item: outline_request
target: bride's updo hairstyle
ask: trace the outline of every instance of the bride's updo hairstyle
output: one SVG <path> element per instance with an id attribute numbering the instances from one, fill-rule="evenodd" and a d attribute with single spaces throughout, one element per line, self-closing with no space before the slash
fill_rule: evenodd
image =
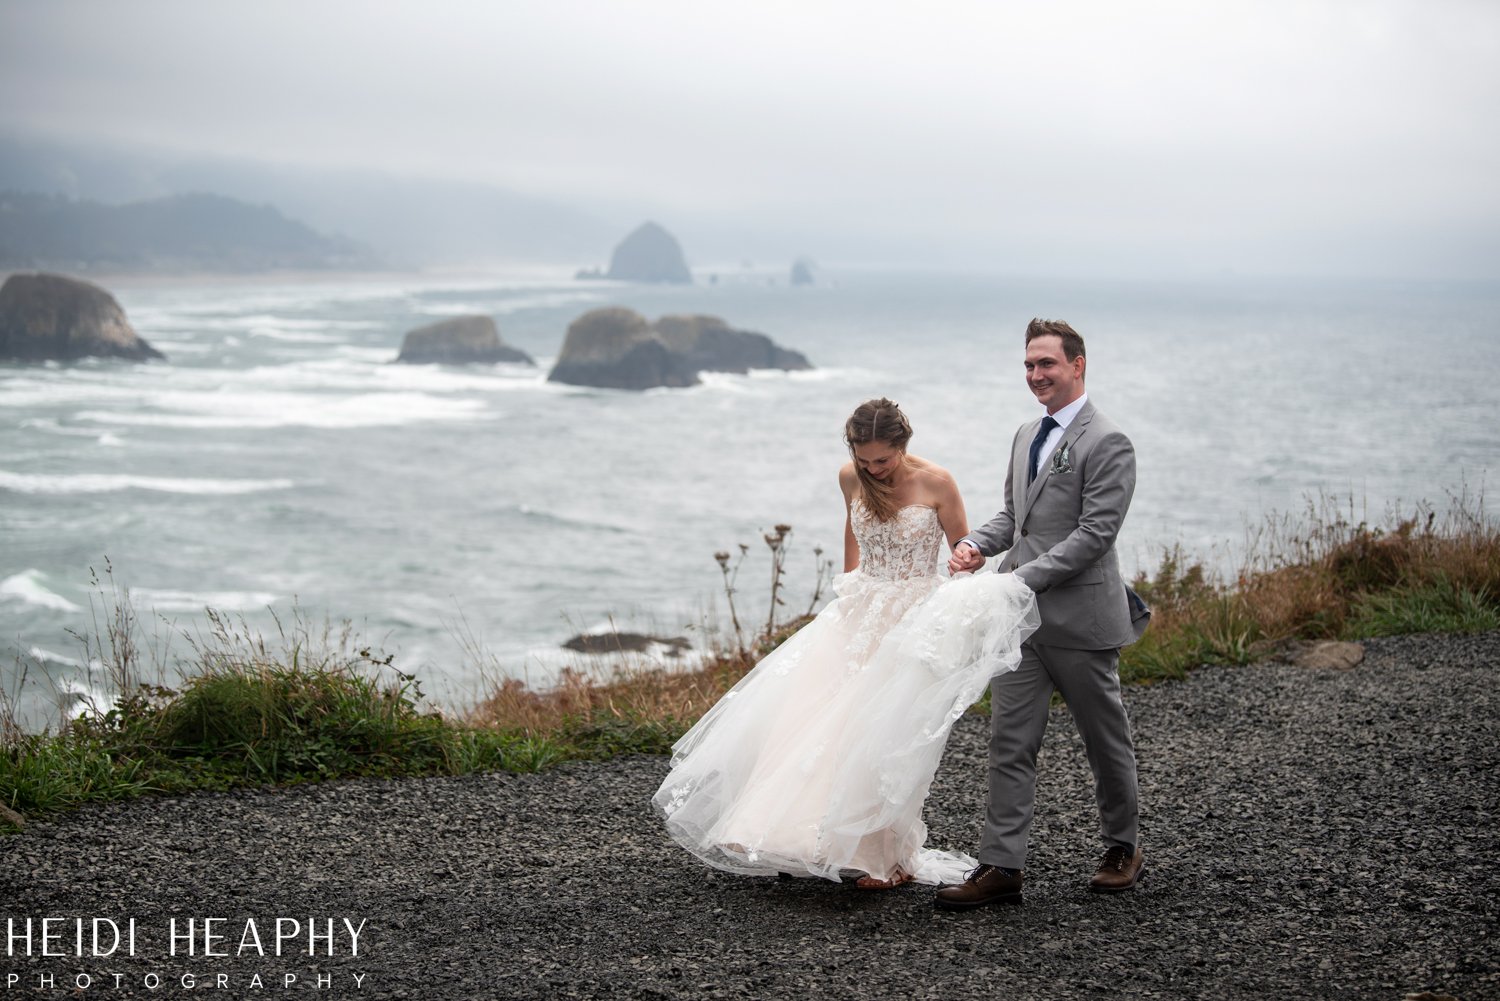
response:
<path id="1" fill-rule="evenodd" d="M 896 403 L 884 397 L 866 401 L 857 407 L 846 423 L 844 437 L 852 457 L 855 447 L 877 441 L 904 452 L 913 434 L 909 421 Z M 855 466 L 859 478 L 860 496 L 868 510 L 881 521 L 890 520 L 897 512 L 893 485 L 880 481 L 863 469 L 856 459 Z"/>

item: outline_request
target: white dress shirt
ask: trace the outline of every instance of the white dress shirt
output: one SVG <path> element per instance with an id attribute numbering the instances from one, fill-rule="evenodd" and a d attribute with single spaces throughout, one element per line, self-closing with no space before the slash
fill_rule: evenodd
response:
<path id="1" fill-rule="evenodd" d="M 1058 426 L 1052 429 L 1043 443 L 1038 460 L 1038 475 L 1070 425 L 1087 401 L 1087 395 L 1085 392 L 1077 399 L 1052 415 Z"/>

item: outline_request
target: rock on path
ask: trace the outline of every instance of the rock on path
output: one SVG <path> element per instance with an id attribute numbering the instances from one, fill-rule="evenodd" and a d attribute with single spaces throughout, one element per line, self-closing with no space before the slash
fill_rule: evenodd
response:
<path id="1" fill-rule="evenodd" d="M 1056 708 L 1045 739 L 1025 906 L 958 914 L 934 911 L 926 886 L 873 894 L 819 880 L 749 880 L 707 870 L 667 842 L 647 803 L 667 764 L 656 756 L 566 766 L 541 774 L 334 783 L 289 789 L 146 799 L 32 822 L 23 834 L 0 841 L 0 897 L 5 917 L 135 917 L 139 941 L 135 957 L 4 958 L 0 972 L 22 978 L 8 996 L 65 996 L 79 970 L 93 974 L 98 997 L 178 997 L 177 977 L 195 974 L 200 990 L 221 972 L 231 979 L 214 998 L 312 992 L 322 997 L 405 998 L 1392 998 L 1427 990 L 1468 1000 L 1500 997 L 1500 873 L 1496 825 L 1500 804 L 1500 633 L 1375 639 L 1355 670 L 1311 670 L 1281 664 L 1199 669 L 1188 680 L 1128 692 L 1138 747 L 1149 876 L 1134 894 L 1097 898 L 1082 889 L 1098 855 L 1088 767 L 1064 707 Z M 219 917 L 232 954 L 248 918 L 269 929 L 278 917 L 366 921 L 357 958 L 341 935 L 333 957 L 306 954 L 168 957 L 165 928 L 170 917 Z M 982 808 L 986 721 L 968 716 L 957 725 L 928 807 L 933 846 L 973 848 Z M 48 972 L 58 987 L 27 992 Z M 168 986 L 144 986 L 153 972 Z"/>

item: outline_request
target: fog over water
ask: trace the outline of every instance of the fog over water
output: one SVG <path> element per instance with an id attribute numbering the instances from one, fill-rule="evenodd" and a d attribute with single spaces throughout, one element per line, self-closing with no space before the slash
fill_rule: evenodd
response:
<path id="1" fill-rule="evenodd" d="M 142 0 L 128 4 L 11 0 L 0 5 L 0 130 L 300 166 L 354 168 L 483 184 L 566 203 L 623 227 L 656 216 L 687 242 L 695 264 L 807 253 L 829 261 L 994 266 L 1029 275 L 1348 275 L 1484 279 L 1500 274 L 1500 129 L 1500 7 L 1482 0 L 1258 2 L 871 3 L 404 3 Z"/>

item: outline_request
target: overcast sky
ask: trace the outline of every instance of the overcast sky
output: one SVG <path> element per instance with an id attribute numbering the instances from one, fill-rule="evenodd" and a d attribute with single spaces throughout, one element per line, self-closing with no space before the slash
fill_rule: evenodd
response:
<path id="1" fill-rule="evenodd" d="M 1239 2 L 719 2 L 519 3 L 137 0 L 0 0 L 0 130 L 112 140 L 305 164 L 360 166 L 486 183 L 667 223 L 782 232 L 790 247 L 851 259 L 870 255 L 1044 270 L 1280 273 L 1500 277 L 1500 10 L 1493 0 Z"/>

